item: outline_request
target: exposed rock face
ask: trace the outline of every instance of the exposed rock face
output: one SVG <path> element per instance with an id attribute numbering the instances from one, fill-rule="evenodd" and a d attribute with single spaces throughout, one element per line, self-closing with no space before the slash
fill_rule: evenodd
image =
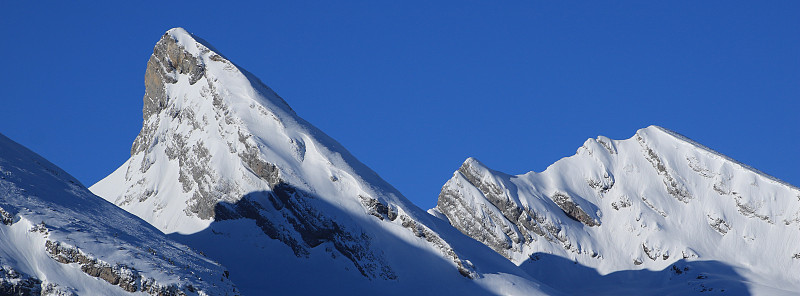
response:
<path id="1" fill-rule="evenodd" d="M 143 117 L 146 118 L 161 111 L 167 107 L 167 103 L 168 98 L 165 92 L 165 83 L 173 84 L 178 82 L 179 73 L 187 76 L 190 84 L 194 84 L 203 76 L 205 67 L 201 60 L 187 51 L 182 45 L 178 44 L 174 37 L 169 34 L 164 34 L 159 42 L 156 43 L 152 54 L 147 64 L 145 75 L 145 92 L 143 113 Z"/>
<path id="2" fill-rule="evenodd" d="M 195 84 L 205 74 L 205 67 L 201 59 L 186 51 L 185 47 L 179 44 L 173 36 L 165 33 L 156 44 L 147 65 L 145 76 L 145 89 L 143 113 L 143 118 L 146 124 L 148 118 L 161 112 L 169 105 L 169 97 L 166 92 L 166 85 L 177 83 L 180 74 L 186 75 L 191 85 Z M 155 126 L 145 124 L 131 149 L 131 156 L 142 151 L 148 147 L 153 137 Z"/>
<path id="3" fill-rule="evenodd" d="M 482 242 L 499 253 L 509 258 L 522 251 L 522 246 L 531 244 L 541 237 L 549 241 L 557 241 L 568 244 L 563 235 L 559 234 L 562 228 L 559 222 L 554 222 L 538 211 L 520 203 L 515 191 L 516 187 L 510 180 L 511 176 L 490 170 L 474 158 L 469 158 L 459 169 L 443 188 L 439 196 L 436 209 L 445 215 L 453 225 L 463 233 Z M 550 203 L 552 209 L 559 207 L 573 219 L 589 226 L 594 226 L 599 224 L 562 193 L 555 193 Z"/>

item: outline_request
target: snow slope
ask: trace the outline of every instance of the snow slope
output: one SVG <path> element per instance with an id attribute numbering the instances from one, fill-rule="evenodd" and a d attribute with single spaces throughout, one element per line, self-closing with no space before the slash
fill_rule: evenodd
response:
<path id="1" fill-rule="evenodd" d="M 570 293 L 654 293 L 720 292 L 728 286 L 727 293 L 774 295 L 797 295 L 800 291 L 800 189 L 737 162 L 678 134 L 660 127 L 653 126 L 639 130 L 630 140 L 613 140 L 603 137 L 587 140 L 574 156 L 561 159 L 540 173 L 531 172 L 521 175 L 510 175 L 492 170 L 473 158 L 468 159 L 443 187 L 437 206 L 431 212 L 441 215 L 462 232 L 480 241 L 524 268 L 536 278 Z M 583 278 L 585 286 L 569 285 L 576 278 Z"/>
<path id="2" fill-rule="evenodd" d="M 282 98 L 252 75 L 228 60 L 206 42 L 178 27 L 168 31 L 155 46 L 146 71 L 142 130 L 133 145 L 130 159 L 111 174 L 90 188 L 96 194 L 149 222 L 160 230 L 216 259 L 231 269 L 231 278 L 246 295 L 259 295 L 269 291 L 302 295 L 319 294 L 455 294 L 474 295 L 497 294 L 535 295 L 552 291 L 541 285 L 512 263 L 415 206 L 338 143 L 298 116 Z"/>
<path id="3" fill-rule="evenodd" d="M 235 286 L 226 277 L 227 272 L 223 267 L 183 245 L 176 243 L 142 220 L 92 194 L 74 178 L 46 160 L 0 134 L 0 228 L 0 295 L 126 295 L 136 294 L 151 295 L 238 295 Z"/>

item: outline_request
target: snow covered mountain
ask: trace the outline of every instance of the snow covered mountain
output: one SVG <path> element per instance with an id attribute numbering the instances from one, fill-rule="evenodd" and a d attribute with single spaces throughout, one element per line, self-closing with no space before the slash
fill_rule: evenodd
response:
<path id="1" fill-rule="evenodd" d="M 445 221 L 432 216 L 417 207 L 335 141 L 298 116 L 282 98 L 251 74 L 234 64 L 206 42 L 179 28 L 168 30 L 157 43 L 147 64 L 142 129 L 131 148 L 131 158 L 110 175 L 91 187 L 91 191 L 149 222 L 162 231 L 219 261 L 231 270 L 230 276 L 245 295 L 260 295 L 270 291 L 279 294 L 451 294 L 474 295 L 497 294 L 533 295 L 554 293 L 550 288 L 539 284 L 520 268 L 482 244 L 460 233 Z"/>
<path id="2" fill-rule="evenodd" d="M 537 279 L 568 293 L 616 294 L 620 293 L 681 295 L 693 292 L 775 295 L 796 295 L 800 293 L 800 189 L 764 174 L 664 128 L 653 126 L 639 130 L 630 140 L 613 140 L 603 137 L 587 140 L 574 156 L 561 159 L 540 173 L 531 172 L 514 176 L 492 170 L 473 158 L 467 159 L 442 189 L 436 207 L 430 212 L 443 216 L 462 232 L 485 244 L 522 267 Z M 579 278 L 584 285 L 570 284 Z"/>
<path id="3" fill-rule="evenodd" d="M 228 278 L 228 271 L 218 264 L 187 247 L 171 240 L 147 223 L 91 193 L 74 178 L 46 160 L 0 134 L 0 295 L 238 295 L 236 288 Z"/>

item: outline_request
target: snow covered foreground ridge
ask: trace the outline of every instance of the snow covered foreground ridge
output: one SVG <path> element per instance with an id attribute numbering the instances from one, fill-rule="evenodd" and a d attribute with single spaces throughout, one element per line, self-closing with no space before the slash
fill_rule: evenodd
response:
<path id="1" fill-rule="evenodd" d="M 0 295 L 128 295 L 132 292 L 153 295 L 237 295 L 236 288 L 227 278 L 227 271 L 221 266 L 188 248 L 169 239 L 142 220 L 92 194 L 71 176 L 46 160 L 0 134 Z"/>
<path id="2" fill-rule="evenodd" d="M 131 158 L 110 175 L 90 188 L 96 194 L 140 217 L 174 238 L 202 251 L 230 269 L 230 276 L 244 295 L 259 295 L 269 291 L 304 295 L 317 294 L 454 294 L 474 295 L 497 294 L 534 295 L 552 292 L 509 261 L 417 207 L 335 141 L 298 116 L 277 94 L 252 75 L 231 62 L 207 43 L 180 28 L 168 31 L 157 43 L 147 65 L 142 129 L 131 148 Z"/>
<path id="3" fill-rule="evenodd" d="M 704 270 L 702 277 L 723 278 L 732 274 L 744 277 L 733 282 L 742 282 L 752 294 L 800 294 L 800 189 L 750 168 L 669 130 L 652 126 L 638 131 L 632 139 L 612 140 L 602 136 L 587 140 L 574 156 L 561 159 L 540 173 L 531 172 L 514 176 L 491 170 L 474 158 L 468 159 L 442 188 L 437 205 L 431 212 L 442 215 L 462 232 L 482 242 L 546 283 L 556 284 L 575 274 L 552 275 L 542 270 L 540 258 L 555 256 L 596 270 L 598 275 L 641 269 L 682 271 L 681 264 L 701 260 L 709 260 L 733 268 L 726 274 L 719 274 L 720 269 Z M 703 283 L 701 290 L 731 283 Z M 577 293 L 589 291 L 571 290 Z"/>

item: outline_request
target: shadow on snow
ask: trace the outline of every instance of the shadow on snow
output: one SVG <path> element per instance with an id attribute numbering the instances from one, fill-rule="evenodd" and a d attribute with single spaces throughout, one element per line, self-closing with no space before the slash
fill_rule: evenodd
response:
<path id="1" fill-rule="evenodd" d="M 282 182 L 272 186 L 272 191 L 250 192 L 234 203 L 220 202 L 214 206 L 215 220 L 203 231 L 186 235 L 174 233 L 169 237 L 190 246 L 234 271 L 230 277 L 244 295 L 261 295 L 265 292 L 296 295 L 306 293 L 325 295 L 338 292 L 353 294 L 378 293 L 388 295 L 419 292 L 425 294 L 461 290 L 487 294 L 478 286 L 469 284 L 470 280 L 459 274 L 458 270 L 439 255 L 411 244 L 389 231 L 373 231 L 383 223 L 375 216 L 350 214 L 311 193 Z"/>
<path id="2" fill-rule="evenodd" d="M 535 253 L 521 267 L 531 276 L 552 287 L 556 287 L 567 294 L 582 295 L 683 295 L 700 293 L 702 295 L 750 295 L 745 279 L 730 266 L 718 261 L 689 261 L 682 259 L 659 271 L 645 270 L 624 270 L 602 275 L 594 269 L 565 258 L 545 253 Z"/>

